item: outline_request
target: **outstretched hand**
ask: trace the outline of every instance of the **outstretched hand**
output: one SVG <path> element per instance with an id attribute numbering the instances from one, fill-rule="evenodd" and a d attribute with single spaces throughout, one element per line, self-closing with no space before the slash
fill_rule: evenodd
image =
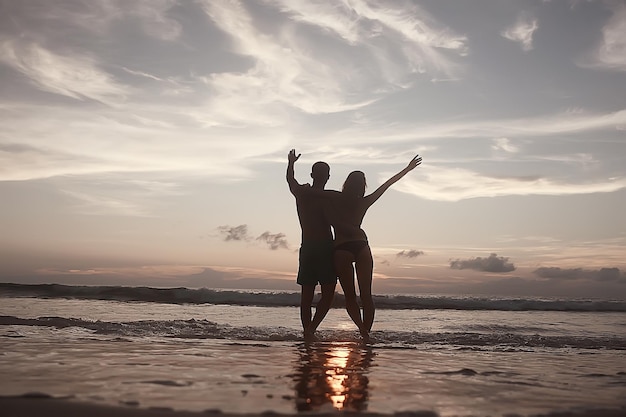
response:
<path id="1" fill-rule="evenodd" d="M 293 163 L 297 161 L 301 155 L 301 154 L 296 155 L 295 150 L 296 149 L 291 149 L 289 152 L 288 157 L 288 161 L 289 163 Z"/>
<path id="2" fill-rule="evenodd" d="M 412 170 L 416 167 L 421 164 L 422 160 L 418 153 L 411 161 L 410 161 L 405 169 L 407 170 L 407 172 Z"/>

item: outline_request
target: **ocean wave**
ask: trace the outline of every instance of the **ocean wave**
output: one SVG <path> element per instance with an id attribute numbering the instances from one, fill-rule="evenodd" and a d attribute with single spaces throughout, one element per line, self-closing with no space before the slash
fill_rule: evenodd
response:
<path id="1" fill-rule="evenodd" d="M 168 337 L 188 339 L 226 339 L 234 341 L 254 341 L 258 342 L 281 341 L 301 341 L 302 336 L 300 331 L 283 327 L 262 327 L 246 326 L 240 327 L 220 324 L 207 320 L 146 320 L 127 322 L 92 321 L 74 318 L 55 317 L 21 318 L 13 316 L 0 316 L 0 326 L 37 326 L 63 329 L 72 327 L 90 330 L 95 334 L 108 335 L 119 337 Z M 609 349 L 626 350 L 626 338 L 616 337 L 589 337 L 532 335 L 512 333 L 449 332 L 427 333 L 412 331 L 382 331 L 372 331 L 372 339 L 377 347 L 404 349 L 425 345 L 477 349 L 490 348 L 519 350 L 541 348 Z M 320 341 L 358 341 L 357 331 L 344 330 L 322 330 L 317 333 Z M 13 333 L 6 337 L 17 337 Z"/>
<path id="2" fill-rule="evenodd" d="M 219 304 L 248 306 L 293 307 L 299 306 L 300 294 L 296 292 L 206 289 L 137 287 L 115 286 L 73 286 L 57 284 L 37 284 L 33 285 L 6 283 L 0 283 L 0 296 L 18 296 L 48 298 L 64 298 L 151 302 L 177 304 Z M 521 311 L 565 311 L 588 312 L 626 312 L 626 301 L 541 299 L 523 298 L 428 296 L 388 295 L 378 295 L 374 297 L 377 308 L 398 310 L 407 309 L 433 309 Z M 342 307 L 345 301 L 340 293 L 335 298 L 333 307 Z"/>

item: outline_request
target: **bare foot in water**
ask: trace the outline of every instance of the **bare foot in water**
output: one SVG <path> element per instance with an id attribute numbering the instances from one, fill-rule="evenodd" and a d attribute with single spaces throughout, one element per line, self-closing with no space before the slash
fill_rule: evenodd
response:
<path id="1" fill-rule="evenodd" d="M 312 332 L 306 332 L 305 330 L 304 335 L 304 339 L 306 342 L 310 342 L 319 341 L 319 338 Z"/>

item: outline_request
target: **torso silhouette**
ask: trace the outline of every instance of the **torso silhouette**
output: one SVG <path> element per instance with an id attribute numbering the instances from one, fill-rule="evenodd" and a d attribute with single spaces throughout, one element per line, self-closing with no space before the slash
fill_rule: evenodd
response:
<path id="1" fill-rule="evenodd" d="M 296 203 L 299 220 L 302 232 L 302 241 L 327 241 L 333 239 L 330 224 L 324 212 L 323 198 L 307 189 L 303 187 L 296 195 Z"/>
<path id="2" fill-rule="evenodd" d="M 367 235 L 361 227 L 362 222 L 369 206 L 363 197 L 352 196 L 334 191 L 333 196 L 324 206 L 324 212 L 329 221 L 333 225 L 335 232 L 335 242 L 338 244 L 349 241 L 367 241 Z"/>

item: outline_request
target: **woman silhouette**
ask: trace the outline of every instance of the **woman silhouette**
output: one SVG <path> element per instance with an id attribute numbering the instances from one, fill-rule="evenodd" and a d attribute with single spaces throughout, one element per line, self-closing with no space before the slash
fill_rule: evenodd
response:
<path id="1" fill-rule="evenodd" d="M 388 188 L 416 167 L 421 164 L 422 158 L 417 154 L 405 168 L 384 183 L 369 195 L 365 196 L 366 180 L 364 173 L 360 171 L 354 171 L 350 173 L 345 181 L 341 192 L 333 191 L 321 192 L 328 197 L 325 207 L 325 213 L 335 232 L 334 255 L 334 266 L 344 293 L 347 312 L 358 328 L 362 337 L 365 341 L 369 340 L 369 333 L 373 325 L 375 310 L 372 293 L 373 260 L 366 233 L 361 227 L 364 218 L 367 211 L 380 197 Z M 355 270 L 363 311 L 363 318 L 357 301 L 354 278 Z"/>

